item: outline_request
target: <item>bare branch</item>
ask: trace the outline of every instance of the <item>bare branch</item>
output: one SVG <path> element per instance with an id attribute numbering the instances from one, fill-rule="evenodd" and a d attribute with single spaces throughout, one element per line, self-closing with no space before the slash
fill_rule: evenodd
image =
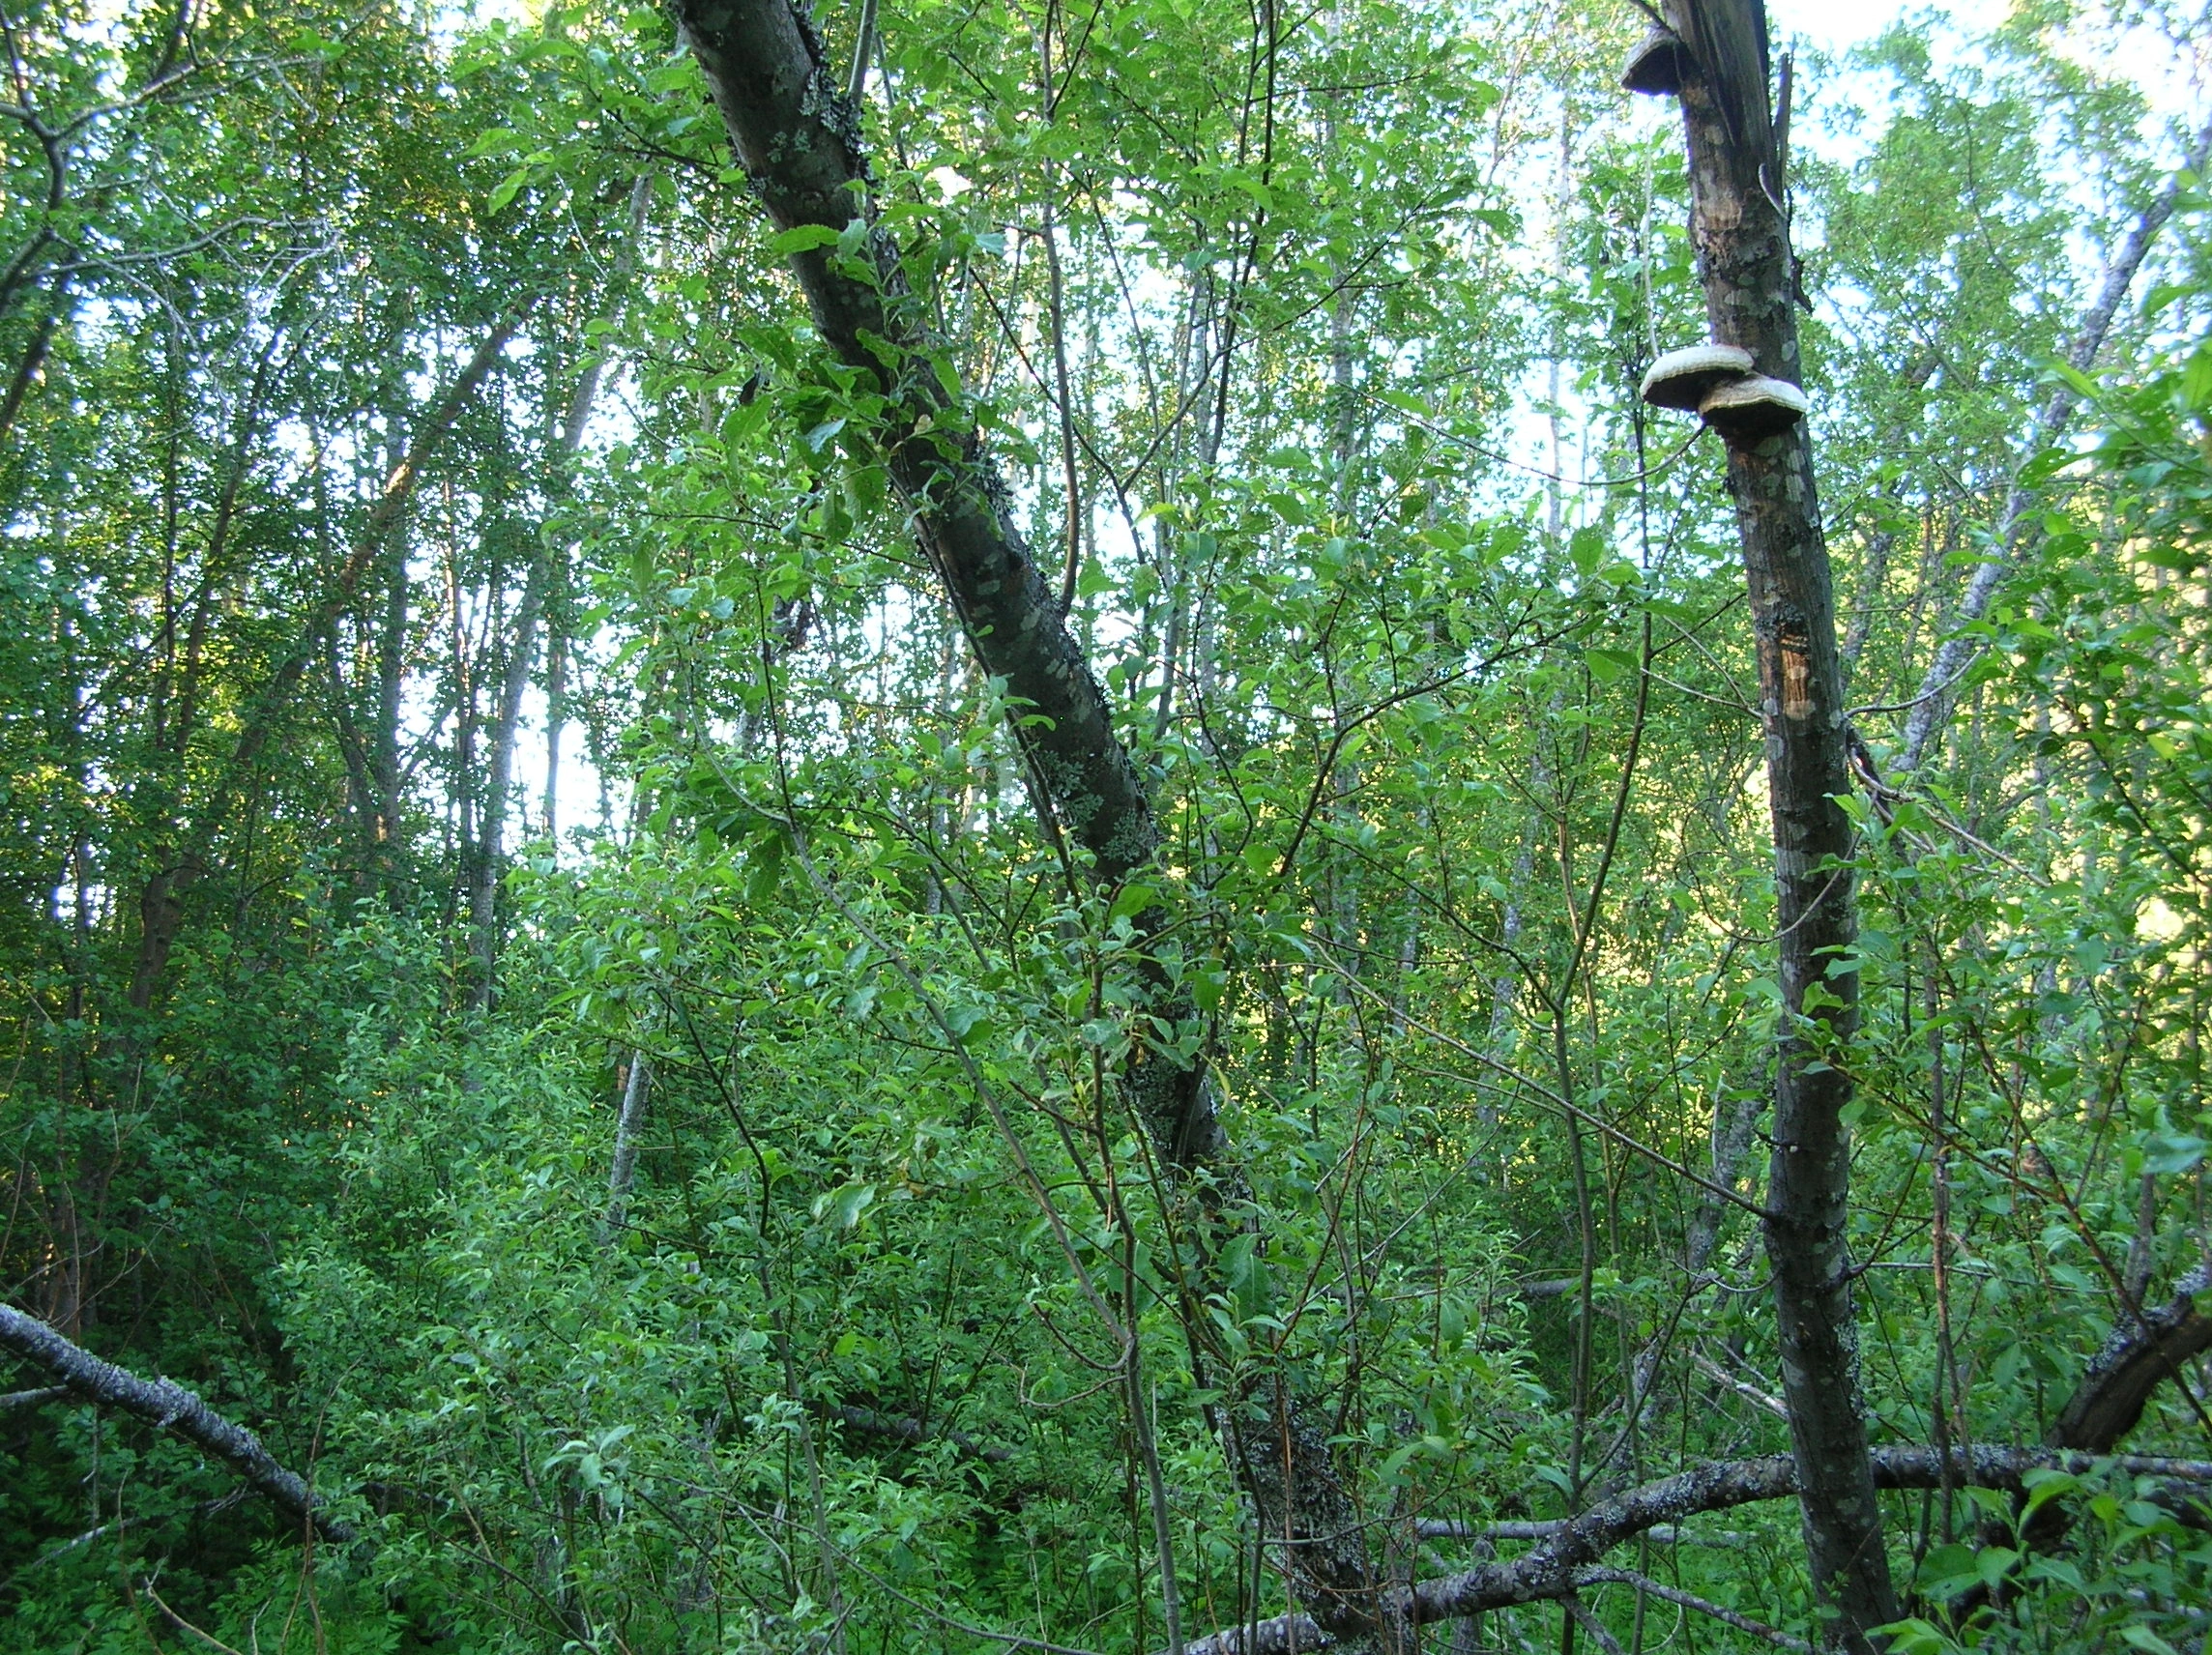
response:
<path id="1" fill-rule="evenodd" d="M 1621 1584 L 1702 1613 L 1786 1649 L 1810 1655 L 1816 1646 L 1806 1640 L 1762 1624 L 1729 1608 L 1628 1570 L 1595 1567 L 1580 1571 L 1577 1578 L 1582 1584 Z"/>
<path id="2" fill-rule="evenodd" d="M 1798 1479 L 1790 1457 L 1775 1456 L 1702 1466 L 1623 1493 L 1557 1526 L 1537 1548 L 1523 1556 L 1424 1581 L 1392 1593 L 1384 1613 L 1419 1626 L 1520 1605 L 1567 1598 L 1586 1583 L 1637 1583 L 1635 1578 L 1598 1563 L 1604 1553 L 1656 1527 L 1703 1513 L 1796 1495 Z M 2043 1468 L 2089 1475 L 2108 1467 L 2155 1479 L 2193 1494 L 2212 1484 L 2212 1462 L 2139 1456 L 2107 1458 L 2056 1449 L 2013 1449 L 1983 1445 L 1941 1453 L 1922 1446 L 1876 1450 L 1871 1457 L 1876 1487 L 1886 1490 L 1931 1489 L 1943 1484 L 2020 1491 L 2026 1473 Z M 1331 1641 L 1309 1616 L 1292 1614 L 1218 1632 L 1188 1643 L 1185 1655 L 1278 1655 L 1327 1648 Z M 1779 1640 L 1789 1637 L 1752 1624 L 1761 1633 Z"/>
<path id="3" fill-rule="evenodd" d="M 45 1323 L 5 1304 L 0 1304 L 0 1348 L 45 1370 L 88 1401 L 128 1413 L 160 1429 L 172 1431 L 224 1464 L 282 1512 L 335 1544 L 353 1540 L 352 1526 L 330 1517 L 305 1479 L 276 1463 L 254 1434 L 213 1410 L 194 1393 L 165 1377 L 147 1380 L 91 1354 Z"/>

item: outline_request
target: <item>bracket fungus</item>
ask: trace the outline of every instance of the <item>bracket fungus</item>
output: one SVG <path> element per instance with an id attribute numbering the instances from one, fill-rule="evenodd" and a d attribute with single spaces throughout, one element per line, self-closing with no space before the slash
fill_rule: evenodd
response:
<path id="1" fill-rule="evenodd" d="M 1711 392 L 1726 382 L 1746 379 L 1754 374 L 1754 360 L 1749 352 L 1734 346 L 1708 344 L 1666 353 L 1654 362 L 1644 375 L 1640 390 L 1643 400 L 1655 406 L 1690 411 L 1698 410 Z"/>
<path id="2" fill-rule="evenodd" d="M 1655 25 L 1628 58 L 1621 76 L 1621 85 L 1629 92 L 1653 96 L 1678 95 L 1682 86 L 1687 57 L 1686 44 L 1672 30 Z"/>
<path id="3" fill-rule="evenodd" d="M 1717 384 L 1698 406 L 1704 422 L 1732 443 L 1754 443 L 1788 430 L 1805 418 L 1810 404 L 1801 388 L 1767 376 L 1755 375 Z"/>

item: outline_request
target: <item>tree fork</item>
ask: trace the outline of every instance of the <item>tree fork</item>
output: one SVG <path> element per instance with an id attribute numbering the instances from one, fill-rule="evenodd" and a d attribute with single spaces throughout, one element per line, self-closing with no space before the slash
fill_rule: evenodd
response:
<path id="1" fill-rule="evenodd" d="M 1022 714 L 1013 728 L 1055 821 L 1090 856 L 1096 880 L 1117 886 L 1151 861 L 1162 840 L 1139 769 L 1115 732 L 1111 708 L 1070 630 L 1059 598 L 1012 523 L 1005 487 L 932 354 L 930 336 L 888 237 L 875 230 L 858 111 L 842 91 L 805 12 L 788 0 L 679 0 L 675 14 L 753 188 L 779 232 L 871 225 L 853 254 L 823 245 L 792 252 L 789 261 L 830 351 L 881 388 L 887 404 L 875 438 L 925 552 L 984 671 L 1004 679 Z M 1277 1388 L 1262 1374 L 1243 1386 L 1242 1407 L 1222 1409 L 1226 1453 L 1297 1597 L 1333 1637 L 1358 1640 L 1374 1632 L 1377 1598 L 1356 1508 L 1337 1473 L 1315 1399 L 1294 1396 L 1268 1407 Z M 1208 1229 L 1237 1186 L 1201 1060 L 1182 1062 L 1140 1052 L 1121 1078 L 1123 1093 L 1167 1172 L 1197 1193 Z M 1151 971 L 1160 1012 L 1177 1023 L 1196 1016 L 1190 1000 Z"/>
<path id="2" fill-rule="evenodd" d="M 2186 1365 L 2212 1349 L 2212 1320 L 2197 1307 L 2197 1295 L 2212 1289 L 2212 1258 L 2207 1258 L 2179 1282 L 2168 1303 L 2147 1310 L 2136 1305 L 2088 1364 L 2077 1387 L 2050 1430 L 2046 1440 L 2054 1449 L 2100 1455 L 2110 1454 L 2139 1424 L 2157 1387 L 2169 1378 L 2186 1386 Z M 2052 1553 L 2063 1543 L 2075 1521 L 2066 1501 L 2051 1499 L 2016 1528 L 1993 1522 L 1982 1525 L 1983 1545 L 2017 1545 L 2025 1552 Z M 2009 1581 L 2002 1590 L 1977 1586 L 1950 1606 L 1954 1624 L 1963 1626 L 1983 1605 L 2006 1602 L 2013 1594 Z"/>
<path id="3" fill-rule="evenodd" d="M 1848 1066 L 1830 1060 L 1856 1029 L 1856 976 L 1844 965 L 1854 937 L 1850 822 L 1838 800 L 1850 787 L 1831 577 L 1805 423 L 1771 436 L 1728 442 L 1728 466 L 1755 628 L 1776 866 L 1778 970 L 1788 1023 L 1777 1050 L 1766 1242 L 1773 1277 L 1783 1379 L 1807 1547 L 1817 1591 L 1838 1617 L 1831 1637 L 1856 1655 L 1880 1647 L 1874 1629 L 1898 1619 L 1861 1401 L 1848 1239 L 1850 1146 L 1842 1112 L 1853 1093 Z M 1692 193 L 1691 229 L 1713 341 L 1750 351 L 1757 372 L 1795 387 L 1802 379 L 1794 308 L 1798 291 L 1785 205 L 1785 160 L 1774 129 L 1763 0 L 1666 0 L 1667 22 L 1686 44 L 1680 90 Z"/>

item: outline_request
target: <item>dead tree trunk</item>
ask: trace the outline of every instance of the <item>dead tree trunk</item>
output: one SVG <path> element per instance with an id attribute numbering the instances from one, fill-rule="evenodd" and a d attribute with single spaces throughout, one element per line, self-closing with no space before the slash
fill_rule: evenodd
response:
<path id="1" fill-rule="evenodd" d="M 1837 800 L 1850 788 L 1829 562 L 1818 507 L 1809 437 L 1801 421 L 1768 436 L 1730 438 L 1727 464 L 1747 576 L 1759 665 L 1776 867 L 1779 974 L 1787 1020 L 1777 1055 L 1766 1234 L 1798 1489 L 1815 1588 L 1837 1614 L 1833 1640 L 1854 1653 L 1879 1647 L 1872 1629 L 1898 1618 L 1862 1411 L 1848 1240 L 1850 1149 L 1842 1113 L 1853 1094 L 1849 1069 L 1836 1052 L 1855 1031 L 1857 980 L 1846 957 L 1855 936 L 1849 820 Z M 1801 380 L 1784 169 L 1770 101 L 1764 0 L 1668 0 L 1667 20 L 1685 44 L 1679 91 L 1686 126 L 1692 191 L 1691 230 L 1714 341 L 1750 352 L 1758 373 L 1795 387 Z"/>
<path id="2" fill-rule="evenodd" d="M 287 1516 L 331 1541 L 343 1543 L 355 1538 L 350 1526 L 330 1517 L 303 1477 L 276 1463 L 254 1434 L 211 1409 L 196 1394 L 165 1378 L 147 1380 L 91 1354 L 44 1323 L 0 1303 L 0 1350 L 44 1369 L 70 1391 L 101 1406 L 119 1409 L 160 1429 L 171 1430 L 225 1465 Z M 43 1391 L 16 1394 L 40 1400 L 54 1393 Z"/>
<path id="3" fill-rule="evenodd" d="M 1027 715 L 1015 727 L 1039 800 L 1101 884 L 1119 885 L 1152 860 L 1161 839 L 1139 771 L 1115 732 L 1107 701 L 1068 627 L 1056 595 L 1011 522 L 1007 492 L 947 379 L 888 239 L 871 229 L 852 250 L 814 245 L 790 257 L 828 348 L 882 390 L 888 401 L 875 436 L 923 548 L 985 672 L 1002 677 Z M 780 233 L 811 227 L 835 232 L 873 215 L 857 119 L 806 17 L 787 0 L 679 0 L 677 15 L 754 189 Z M 1333 1636 L 1363 1639 L 1375 1628 L 1376 1597 L 1356 1511 L 1333 1466 L 1325 1409 L 1286 1382 L 1256 1379 L 1222 1412 L 1226 1452 L 1296 1596 Z M 1203 1064 L 1142 1054 L 1121 1077 L 1126 1098 L 1165 1168 L 1187 1187 L 1236 1188 Z M 1196 1016 L 1187 997 L 1155 980 L 1155 1012 L 1176 1022 Z M 1196 1271 L 1202 1292 L 1219 1285 L 1204 1259 Z"/>
<path id="4" fill-rule="evenodd" d="M 609 1177 L 608 1203 L 601 1228 L 602 1237 L 610 1242 L 618 1239 L 626 1219 L 629 1191 L 634 1178 L 639 1134 L 642 1128 L 650 1081 L 649 1061 L 641 1049 L 631 1055 L 619 1114 Z"/>

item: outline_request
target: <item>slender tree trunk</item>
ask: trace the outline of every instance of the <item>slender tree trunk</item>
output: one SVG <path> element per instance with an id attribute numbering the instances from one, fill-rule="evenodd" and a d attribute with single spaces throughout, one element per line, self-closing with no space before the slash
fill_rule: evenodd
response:
<path id="1" fill-rule="evenodd" d="M 424 466 L 493 366 L 528 310 L 527 304 L 502 317 L 442 398 L 420 424 L 406 453 L 390 475 L 344 563 L 334 572 L 271 681 L 247 706 L 234 746 L 188 834 L 186 845 L 151 877 L 140 894 L 140 937 L 132 973 L 131 1004 L 143 1008 L 152 1004 L 183 922 L 185 894 L 206 869 L 208 854 L 251 769 L 302 678 L 319 653 L 322 637 L 353 599 L 360 583 L 389 544 Z"/>
<path id="2" fill-rule="evenodd" d="M 1856 1653 L 1880 1647 L 1873 1629 L 1898 1618 L 1861 1407 L 1848 1242 L 1850 1147 L 1842 1112 L 1853 1094 L 1849 1064 L 1840 1055 L 1856 1029 L 1857 977 L 1843 958 L 1854 940 L 1850 823 L 1838 800 L 1850 788 L 1830 567 L 1819 512 L 1809 435 L 1802 422 L 1773 437 L 1729 444 L 1728 470 L 1747 575 L 1760 673 L 1776 865 L 1779 975 L 1787 1022 L 1777 1054 L 1766 1236 L 1801 1509 L 1816 1589 L 1836 1613 L 1833 1640 Z M 1690 46 L 1681 92 L 1692 183 L 1692 235 L 1715 341 L 1748 349 L 1761 372 L 1794 385 L 1802 380 L 1793 305 L 1797 288 L 1783 202 L 1787 186 L 1770 105 L 1763 0 L 1668 0 L 1668 21 Z"/>
<path id="3" fill-rule="evenodd" d="M 397 849 L 400 842 L 403 777 L 400 753 L 400 722 L 406 674 L 410 595 L 405 550 L 395 537 L 387 554 L 384 603 L 376 647 L 377 720 L 373 738 L 374 825 L 373 856 L 388 897 L 393 894 Z"/>
<path id="4" fill-rule="evenodd" d="M 1057 183 L 1053 162 L 1045 160 L 1039 234 L 1046 256 L 1049 312 L 1063 481 L 1064 553 L 1059 598 L 1062 612 L 1072 612 L 1083 555 L 1084 509 L 1065 336 L 1064 283 L 1053 197 Z M 1049 8 L 1038 30 L 1041 117 L 1048 128 L 1054 120 L 1057 96 L 1052 51 L 1053 9 Z"/>
<path id="5" fill-rule="evenodd" d="M 495 997 L 499 942 L 497 898 L 521 708 L 535 663 L 539 627 L 556 569 L 556 555 L 548 537 L 541 537 L 532 559 L 515 619 L 511 644 L 495 709 L 489 746 L 489 764 L 472 876 L 469 904 L 477 977 L 471 1000 L 478 1008 L 488 1008 Z M 554 462 L 556 491 L 565 494 L 568 477 L 593 412 L 605 363 L 604 353 L 594 353 L 583 365 L 567 408 Z M 633 183 L 628 205 L 627 234 L 619 248 L 613 273 L 618 286 L 633 267 L 650 193 L 650 173 L 641 173 Z M 557 736 L 549 728 L 548 816 L 555 761 L 552 756 Z"/>
<path id="6" fill-rule="evenodd" d="M 907 291 L 896 249 L 875 233 L 865 245 L 878 279 L 859 281 L 833 264 L 833 249 L 808 248 L 790 259 L 825 343 L 849 365 L 881 385 L 888 399 L 877 438 L 927 555 L 982 665 L 1042 717 L 1023 720 L 1013 733 L 1062 830 L 1100 883 L 1117 886 L 1150 863 L 1162 841 L 1140 773 L 1115 733 L 1110 707 L 1066 624 L 1056 594 L 1011 523 L 1009 495 L 961 406 L 919 354 L 930 346 L 920 306 Z M 680 0 L 676 14 L 752 184 L 779 232 L 810 226 L 840 230 L 872 208 L 854 189 L 867 179 L 853 108 L 838 91 L 818 38 L 789 0 Z M 1377 1604 L 1357 1512 L 1334 1466 L 1327 1412 L 1286 1376 L 1260 1375 L 1219 1408 L 1227 1454 L 1297 1596 L 1334 1636 L 1355 1640 L 1373 1633 Z M 1145 1054 L 1121 1075 L 1122 1092 L 1165 1169 L 1179 1181 L 1204 1169 L 1215 1192 L 1238 1187 L 1202 1064 Z M 1153 968 L 1154 1012 L 1173 1023 L 1196 1019 L 1186 990 L 1173 989 Z M 1189 1216 L 1203 1255 L 1217 1209 L 1192 1200 Z M 1215 1282 L 1208 1257 L 1197 1262 L 1202 1290 Z"/>
<path id="7" fill-rule="evenodd" d="M 70 306 L 67 295 L 69 276 L 66 271 L 56 281 L 47 313 L 43 317 L 29 341 L 4 394 L 0 396 L 0 441 L 4 441 L 11 430 L 31 387 L 36 381 L 47 358 L 52 341 Z"/>
<path id="8" fill-rule="evenodd" d="M 558 843 L 558 812 L 561 750 L 567 716 L 566 699 L 568 667 L 570 646 L 564 627 L 557 624 L 548 626 L 546 765 L 540 808 L 545 839 Z"/>
<path id="9" fill-rule="evenodd" d="M 552 564 L 551 551 L 541 546 L 533 558 L 515 618 L 512 642 L 495 708 L 484 797 L 480 808 L 477 852 L 472 859 L 469 906 L 477 976 L 471 1002 L 479 1009 L 489 1009 L 495 994 L 500 933 L 497 907 L 506 821 L 522 704 L 535 661 L 538 630 Z"/>
<path id="10" fill-rule="evenodd" d="M 231 462 L 210 531 L 182 668 L 161 673 L 154 712 L 156 744 L 168 755 L 163 783 L 170 790 L 181 790 L 191 740 L 196 731 L 207 633 L 228 581 L 229 551 L 239 497 L 247 474 L 264 400 L 272 380 L 276 339 L 274 335 L 259 362 L 237 424 Z M 172 841 L 158 848 L 159 864 L 140 891 L 140 943 L 129 994 L 129 1004 L 141 1011 L 151 1006 L 168 952 L 184 918 L 183 894 L 199 874 L 204 847 L 189 839 L 180 852 Z M 164 828 L 175 828 L 178 792 L 167 792 Z"/>
<path id="11" fill-rule="evenodd" d="M 608 1205 L 601 1234 L 610 1241 L 618 1236 L 626 1221 L 629 1193 L 634 1177 L 639 1133 L 642 1127 L 650 1085 L 650 1071 L 646 1055 L 641 1050 L 632 1052 L 618 1119 L 609 1177 Z"/>
<path id="12" fill-rule="evenodd" d="M 1981 645 L 1963 630 L 1983 619 L 2011 566 L 2030 537 L 2036 520 L 2034 488 L 2017 479 L 2010 488 L 1994 539 L 1995 550 L 1975 565 L 1950 629 L 1922 680 L 1907 721 L 1898 764 L 1901 770 L 1918 770 L 1930 742 L 1951 713 L 1957 683 Z M 2175 175 L 2139 218 L 2108 261 L 2098 289 L 2067 354 L 2068 363 L 2085 374 L 2095 363 L 2123 303 L 2155 240 L 2178 203 L 2184 178 L 2199 177 L 2212 160 L 2212 123 L 2197 135 L 2183 171 Z M 2023 448 L 2023 464 L 2057 442 L 2080 405 L 2081 393 L 2068 382 L 2056 385 Z"/>

